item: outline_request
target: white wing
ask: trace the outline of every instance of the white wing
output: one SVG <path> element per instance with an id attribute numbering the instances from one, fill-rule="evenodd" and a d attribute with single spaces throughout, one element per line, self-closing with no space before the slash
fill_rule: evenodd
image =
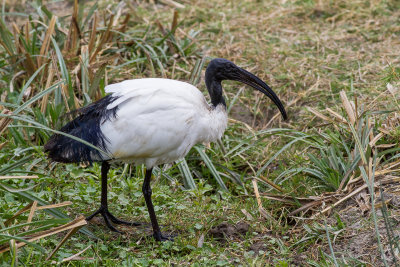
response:
<path id="1" fill-rule="evenodd" d="M 106 91 L 119 98 L 109 105 L 108 110 L 118 106 L 116 118 L 106 121 L 100 128 L 109 142 L 108 149 L 114 158 L 138 164 L 144 163 L 149 167 L 176 160 L 184 156 L 194 144 L 210 139 L 210 116 L 211 112 L 202 93 L 195 87 L 187 83 L 166 79 L 140 79 L 124 81 L 120 83 L 107 86 Z"/>
<path id="2" fill-rule="evenodd" d="M 126 80 L 122 82 L 106 86 L 105 89 L 106 93 L 112 93 L 113 96 L 119 97 L 119 99 L 115 101 L 110 105 L 108 107 L 109 110 L 131 98 L 140 97 L 141 101 L 146 100 L 146 96 L 151 97 L 155 95 L 167 95 L 184 99 L 187 102 L 195 104 L 195 105 L 199 103 L 199 99 L 204 99 L 204 103 L 206 103 L 203 95 L 197 88 L 190 84 L 176 80 L 157 78 L 146 78 L 142 79 Z"/>

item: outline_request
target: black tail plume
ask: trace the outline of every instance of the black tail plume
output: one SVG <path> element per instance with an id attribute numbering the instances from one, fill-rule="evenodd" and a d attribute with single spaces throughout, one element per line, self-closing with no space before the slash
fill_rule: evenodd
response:
<path id="1" fill-rule="evenodd" d="M 108 111 L 107 106 L 118 98 L 111 95 L 109 95 L 94 103 L 73 112 L 79 114 L 76 118 L 62 127 L 60 131 L 64 132 L 84 140 L 93 145 L 107 152 L 107 143 L 109 142 L 102 132 L 100 127 L 105 121 L 116 117 L 118 106 Z M 54 161 L 63 163 L 84 162 L 103 161 L 104 157 L 101 152 L 78 141 L 66 136 L 59 134 L 54 134 L 44 146 L 44 151 L 48 153 L 48 157 Z"/>

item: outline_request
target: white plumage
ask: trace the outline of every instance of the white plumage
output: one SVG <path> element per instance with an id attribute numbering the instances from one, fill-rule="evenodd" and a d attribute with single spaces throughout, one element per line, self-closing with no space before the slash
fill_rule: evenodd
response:
<path id="1" fill-rule="evenodd" d="M 221 137 L 227 125 L 227 114 L 224 106 L 211 107 L 206 101 L 203 94 L 193 85 L 175 80 L 155 78 L 129 80 L 106 86 L 105 91 L 119 98 L 107 106 L 107 110 L 118 106 L 116 117 L 105 121 L 101 126 L 101 130 L 108 141 L 107 149 L 114 159 L 137 164 L 145 164 L 148 169 L 160 164 L 172 162 L 185 156 L 193 145 L 204 142 L 214 142 Z M 104 159 L 110 159 L 104 155 Z"/>

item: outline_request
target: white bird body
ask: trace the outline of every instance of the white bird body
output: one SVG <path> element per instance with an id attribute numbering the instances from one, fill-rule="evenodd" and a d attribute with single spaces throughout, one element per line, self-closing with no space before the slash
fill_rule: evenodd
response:
<path id="1" fill-rule="evenodd" d="M 195 86 L 184 82 L 174 80 L 157 78 L 147 78 L 141 79 L 129 80 L 106 86 L 105 91 L 118 98 L 107 106 L 109 110 L 118 106 L 115 117 L 104 121 L 100 128 L 107 142 L 107 150 L 113 158 L 103 155 L 103 160 L 114 159 L 138 165 L 143 163 L 148 168 L 161 164 L 172 162 L 184 157 L 195 144 L 205 142 L 213 142 L 221 138 L 227 124 L 227 115 L 224 105 L 219 105 L 215 108 L 207 104 L 205 97 Z"/>

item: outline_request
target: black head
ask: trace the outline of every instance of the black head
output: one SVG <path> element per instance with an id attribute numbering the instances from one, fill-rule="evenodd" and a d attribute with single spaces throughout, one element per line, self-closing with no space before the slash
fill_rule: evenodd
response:
<path id="1" fill-rule="evenodd" d="M 207 67 L 205 75 L 207 81 L 207 76 L 213 76 L 215 80 L 219 81 L 226 80 L 232 80 L 232 75 L 230 74 L 237 72 L 238 67 L 232 62 L 226 59 L 222 58 L 218 58 L 211 60 Z"/>
<path id="2" fill-rule="evenodd" d="M 280 111 L 284 119 L 287 119 L 287 115 L 282 103 L 277 96 L 269 86 L 255 75 L 237 66 L 232 62 L 226 59 L 220 58 L 216 58 L 211 61 L 206 69 L 205 78 L 206 85 L 211 97 L 212 103 L 215 106 L 221 103 L 225 104 L 224 100 L 222 96 L 222 90 L 221 81 L 226 80 L 232 80 L 241 82 L 250 86 L 266 95 L 276 104 Z"/>

